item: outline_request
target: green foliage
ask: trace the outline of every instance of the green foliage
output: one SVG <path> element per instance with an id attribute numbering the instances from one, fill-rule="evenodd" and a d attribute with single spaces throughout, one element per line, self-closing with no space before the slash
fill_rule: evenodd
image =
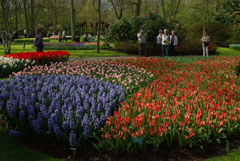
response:
<path id="1" fill-rule="evenodd" d="M 209 23 L 208 23 L 206 27 L 207 27 L 207 31 L 210 37 L 211 37 L 211 41 L 218 46 L 228 46 L 228 40 L 230 39 L 231 35 L 231 31 L 232 31 L 230 27 L 226 26 L 222 23 L 214 21 Z"/>
<path id="2" fill-rule="evenodd" d="M 110 43 L 106 42 L 103 42 L 105 43 L 101 46 L 100 47 L 100 48 L 109 50 L 113 48 L 111 47 Z"/>
<path id="3" fill-rule="evenodd" d="M 232 30 L 231 36 L 228 41 L 229 44 L 240 44 L 240 27 L 239 26 L 235 26 L 237 27 L 234 27 L 233 32 Z"/>
<path id="4" fill-rule="evenodd" d="M 129 41 L 135 41 L 133 42 L 137 41 L 137 36 L 136 36 L 139 31 L 139 29 L 143 26 L 145 21 L 147 18 L 145 17 L 132 17 L 130 21 L 130 23 L 132 27 L 131 33 L 131 37 Z"/>
<path id="5" fill-rule="evenodd" d="M 143 28 L 147 36 L 147 42 L 156 42 L 156 38 L 159 32 L 159 28 L 160 29 L 164 30 L 165 28 L 169 29 L 169 25 L 168 24 L 164 19 L 160 17 L 156 17 L 156 19 L 147 19 L 144 24 Z"/>
<path id="6" fill-rule="evenodd" d="M 222 9 L 216 14 L 215 18 L 216 20 L 221 22 L 226 25 L 232 25 L 233 23 L 238 24 L 240 21 L 240 13 L 239 15 L 240 4 L 238 0 L 228 0 L 224 2 L 222 6 Z"/>
<path id="7" fill-rule="evenodd" d="M 108 38 L 107 40 L 111 42 L 124 42 L 122 41 L 131 42 L 136 42 L 137 40 L 137 32 L 138 34 L 140 28 L 142 28 L 146 34 L 147 36 L 147 42 L 151 42 L 152 43 L 156 41 L 156 38 L 160 29 L 169 28 L 170 25 L 161 17 L 158 15 L 150 14 L 150 15 L 142 17 L 134 17 L 129 21 L 122 19 L 118 21 L 113 25 L 111 27 L 108 34 Z"/>
<path id="8" fill-rule="evenodd" d="M 132 29 L 131 25 L 130 24 L 127 20 L 123 19 L 122 19 L 118 21 L 113 25 L 111 26 L 107 35 L 107 41 L 111 42 L 115 42 L 128 41 L 130 38 L 130 33 Z"/>
<path id="9" fill-rule="evenodd" d="M 240 44 L 230 44 L 230 48 L 236 50 L 240 50 Z"/>
<path id="10" fill-rule="evenodd" d="M 114 49 L 118 51 L 129 53 L 133 54 L 137 54 L 138 50 L 138 44 L 134 43 L 126 42 L 116 42 L 114 46 Z"/>
<path id="11" fill-rule="evenodd" d="M 17 43 L 25 43 L 23 42 L 28 43 L 33 43 L 35 39 L 36 38 L 24 38 L 20 39 L 15 39 L 14 42 Z M 50 42 L 50 39 L 48 38 L 43 38 L 43 41 L 46 42 Z"/>

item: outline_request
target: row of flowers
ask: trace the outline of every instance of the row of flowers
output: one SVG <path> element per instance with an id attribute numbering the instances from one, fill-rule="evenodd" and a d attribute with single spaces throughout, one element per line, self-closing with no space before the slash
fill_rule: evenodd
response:
<path id="1" fill-rule="evenodd" d="M 130 59 L 118 60 L 128 63 L 136 64 L 143 67 L 155 73 L 158 79 L 151 83 L 149 88 L 143 88 L 134 94 L 134 96 L 122 103 L 120 109 L 115 111 L 113 116 L 110 116 L 106 122 L 105 126 L 101 129 L 103 141 L 99 143 L 98 148 L 103 148 L 108 150 L 123 151 L 133 151 L 137 149 L 146 149 L 150 145 L 156 149 L 163 145 L 173 146 L 177 144 L 180 146 L 203 146 L 210 143 L 217 142 L 219 143 L 224 140 L 228 143 L 227 139 L 232 135 L 240 132 L 240 84 L 239 79 L 234 72 L 234 68 L 239 61 L 239 57 L 221 57 L 203 61 L 199 61 L 191 64 L 172 64 L 171 60 L 168 63 L 159 59 L 146 59 L 134 60 Z M 141 144 L 134 144 L 133 139 L 139 139 Z M 159 68 L 162 64 L 166 64 L 168 71 L 163 68 Z"/>
<path id="2" fill-rule="evenodd" d="M 25 75 L 44 75 L 48 74 L 65 75 L 70 75 L 81 76 L 85 75 L 88 77 L 97 78 L 106 82 L 108 79 L 111 83 L 115 83 L 122 86 L 125 90 L 126 95 L 132 94 L 140 89 L 140 87 L 144 87 L 154 80 L 156 79 L 152 73 L 147 71 L 143 68 L 128 64 L 117 62 L 111 60 L 106 61 L 98 61 L 76 62 L 67 61 L 69 62 L 51 63 L 50 67 L 46 65 L 42 66 L 33 66 L 31 69 L 27 68 L 17 73 L 13 73 L 14 76 Z"/>
<path id="3" fill-rule="evenodd" d="M 4 55 L 4 57 L 0 57 L 0 77 L 6 77 L 10 75 L 14 72 L 15 73 L 21 71 L 25 68 L 32 67 L 30 66 L 36 65 L 49 64 L 52 62 L 63 62 L 68 61 L 70 55 L 68 52 L 64 51 L 52 51 L 48 52 L 36 52 L 20 53 L 14 54 Z"/>
<path id="4" fill-rule="evenodd" d="M 17 59 L 15 58 L 22 59 L 30 59 L 36 61 L 37 64 L 50 64 L 50 62 L 60 62 L 67 61 L 69 59 L 70 55 L 67 51 L 50 51 L 46 52 L 26 52 L 28 53 L 21 52 L 16 54 L 12 54 L 4 55 L 4 57 L 11 58 Z"/>
<path id="5" fill-rule="evenodd" d="M 10 74 L 14 72 L 16 72 L 20 71 L 29 66 L 35 65 L 35 61 L 30 59 L 19 59 L 9 58 L 1 57 L 0 55 L 0 77 L 6 77 Z"/>
<path id="6" fill-rule="evenodd" d="M 95 78 L 88 78 L 85 76 L 80 77 L 61 75 L 63 76 L 49 75 L 44 76 L 24 76 L 14 77 L 7 81 L 0 81 L 0 111 L 7 117 L 9 121 L 20 129 L 31 129 L 37 133 L 45 136 L 54 138 L 63 142 L 68 143 L 72 147 L 77 147 L 95 133 L 105 121 L 117 108 L 120 103 L 124 101 L 124 92 L 122 87 L 118 85 L 114 85 L 109 82 L 104 82 Z"/>

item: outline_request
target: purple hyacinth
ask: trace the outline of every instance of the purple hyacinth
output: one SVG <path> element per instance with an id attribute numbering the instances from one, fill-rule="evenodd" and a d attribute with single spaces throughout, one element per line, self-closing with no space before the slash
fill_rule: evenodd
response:
<path id="1" fill-rule="evenodd" d="M 71 131 L 69 135 L 69 140 L 71 148 L 72 147 L 76 146 L 76 135 L 74 131 Z"/>
<path id="2" fill-rule="evenodd" d="M 39 126 L 42 126 L 38 124 L 40 123 L 36 120 L 33 120 L 32 124 L 35 131 L 39 134 L 41 130 L 41 127 Z"/>
<path id="3" fill-rule="evenodd" d="M 63 137 L 63 135 L 58 125 L 56 123 L 54 126 L 54 131 L 56 135 L 59 140 Z"/>
<path id="4" fill-rule="evenodd" d="M 62 125 L 63 129 L 67 132 L 69 129 L 69 127 L 67 121 L 63 121 Z"/>
<path id="5" fill-rule="evenodd" d="M 20 134 L 21 133 L 17 131 L 10 129 L 12 130 L 8 130 L 10 131 L 8 132 L 11 137 L 18 137 Z"/>
<path id="6" fill-rule="evenodd" d="M 83 133 L 84 139 L 87 139 L 89 135 L 90 130 L 89 127 L 90 126 L 85 126 L 84 129 Z"/>
<path id="7" fill-rule="evenodd" d="M 76 128 L 75 121 L 72 119 L 70 119 L 69 126 L 71 130 L 74 130 Z"/>

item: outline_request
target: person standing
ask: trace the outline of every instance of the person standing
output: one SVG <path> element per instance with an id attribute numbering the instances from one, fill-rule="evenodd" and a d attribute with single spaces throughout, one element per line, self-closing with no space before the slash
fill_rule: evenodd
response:
<path id="1" fill-rule="evenodd" d="M 24 29 L 24 37 L 27 38 L 27 31 L 28 30 Z"/>
<path id="2" fill-rule="evenodd" d="M 163 56 L 168 56 L 168 52 L 169 40 L 169 35 L 167 33 L 167 29 L 164 29 L 164 34 L 162 36 L 162 56 L 165 57 Z"/>
<path id="3" fill-rule="evenodd" d="M 62 42 L 62 38 L 61 31 L 59 29 L 58 36 L 58 42 Z"/>
<path id="4" fill-rule="evenodd" d="M 178 39 L 177 34 L 176 36 L 174 31 L 173 30 L 170 37 L 171 47 L 171 56 L 176 56 L 176 50 L 178 43 Z"/>
<path id="5" fill-rule="evenodd" d="M 201 40 L 202 41 L 203 51 L 203 56 L 208 56 L 209 50 L 209 49 L 210 36 L 207 35 L 207 32 L 204 32 L 204 34 Z"/>
<path id="6" fill-rule="evenodd" d="M 62 33 L 62 37 L 63 43 L 64 41 L 67 42 L 66 35 L 66 31 L 64 29 Z"/>
<path id="7" fill-rule="evenodd" d="M 35 31 L 37 36 L 36 37 L 34 43 L 34 44 L 37 48 L 37 52 L 43 52 L 44 45 L 43 42 L 43 36 L 40 29 L 36 29 Z"/>
<path id="8" fill-rule="evenodd" d="M 162 55 L 162 51 L 161 47 L 162 41 L 162 31 L 160 28 L 159 33 L 157 37 L 157 52 L 161 53 L 160 54 L 161 57 Z"/>
<path id="9" fill-rule="evenodd" d="M 147 55 L 145 51 L 146 40 L 146 36 L 141 28 L 138 34 L 137 33 L 138 41 L 138 48 L 139 46 L 138 56 L 140 56 L 145 55 L 143 56 L 147 57 Z"/>
<path id="10" fill-rule="evenodd" d="M 89 33 L 88 38 L 88 42 L 91 42 L 92 41 L 92 37 L 91 33 Z"/>

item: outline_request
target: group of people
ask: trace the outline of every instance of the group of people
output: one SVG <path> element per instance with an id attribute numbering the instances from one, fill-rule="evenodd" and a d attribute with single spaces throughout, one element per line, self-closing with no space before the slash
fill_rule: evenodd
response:
<path id="1" fill-rule="evenodd" d="M 168 30 L 166 29 L 165 28 L 163 33 L 161 29 L 160 28 L 158 36 L 156 37 L 157 49 L 161 56 L 165 57 L 166 56 L 175 56 L 177 55 L 178 47 L 178 37 L 179 36 L 175 35 L 175 31 L 172 31 L 170 36 L 168 33 Z M 143 56 L 143 54 L 146 58 L 148 56 L 145 49 L 146 43 L 146 35 L 143 31 L 143 29 L 140 29 L 139 33 L 137 34 L 138 42 L 139 49 L 138 56 Z M 209 50 L 210 38 L 205 31 L 204 34 L 201 40 L 202 41 L 203 51 L 203 56 L 208 56 Z M 169 51 L 169 47 L 170 49 L 170 54 Z"/>
<path id="2" fill-rule="evenodd" d="M 169 45 L 170 47 L 170 55 L 172 56 L 176 56 L 177 49 L 178 43 L 178 38 L 174 31 L 171 32 L 171 35 L 169 35 L 167 29 L 166 30 L 165 28 L 163 33 L 162 30 L 159 30 L 159 33 L 156 38 L 157 46 L 158 51 L 160 52 L 160 56 L 169 56 Z M 144 55 L 146 57 L 148 56 L 145 50 L 146 40 L 146 34 L 142 31 L 144 30 L 140 29 L 140 32 L 137 34 L 139 47 L 139 51 L 138 55 L 140 56 Z"/>
<path id="3" fill-rule="evenodd" d="M 91 34 L 90 33 L 88 34 L 84 34 L 83 37 L 83 42 L 91 42 L 93 38 Z"/>

